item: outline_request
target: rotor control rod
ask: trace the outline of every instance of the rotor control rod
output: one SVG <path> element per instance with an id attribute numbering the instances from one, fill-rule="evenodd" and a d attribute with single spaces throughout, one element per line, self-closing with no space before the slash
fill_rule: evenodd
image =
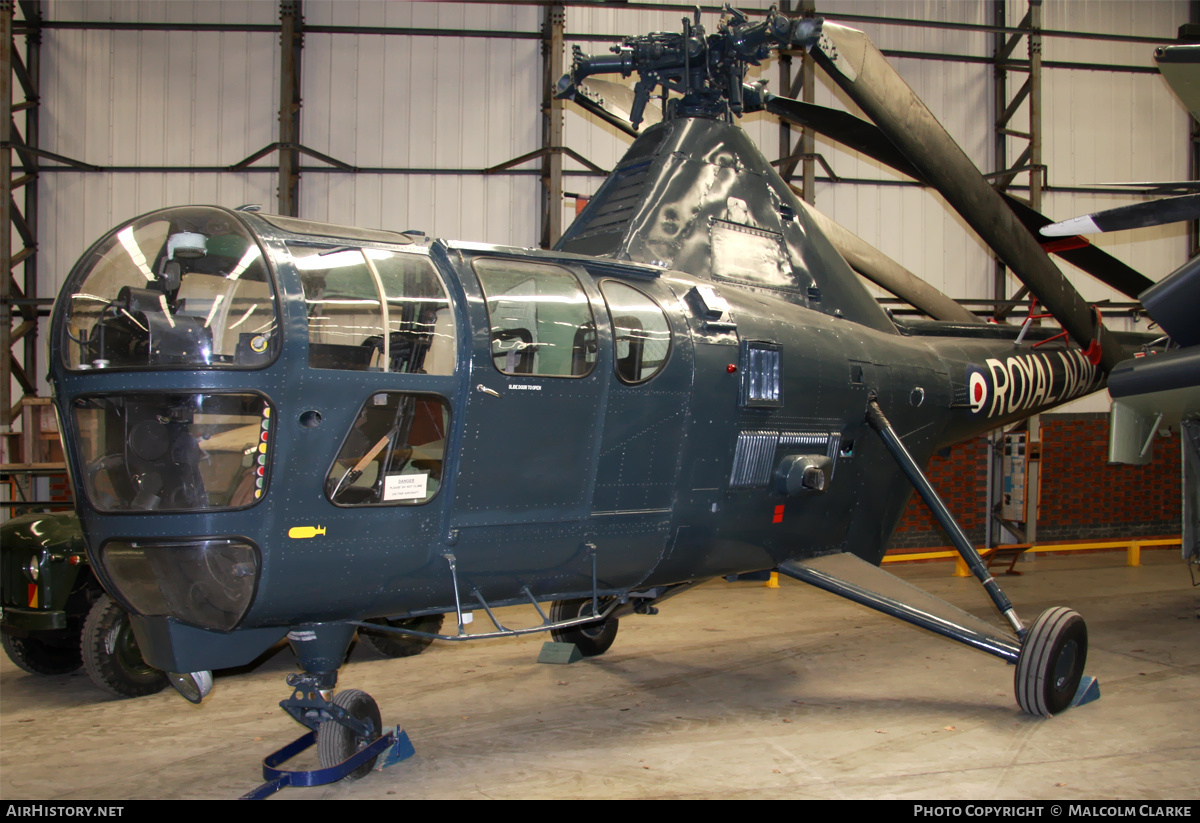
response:
<path id="1" fill-rule="evenodd" d="M 872 398 L 867 405 L 867 419 L 869 424 L 880 436 L 889 451 L 951 539 L 963 560 L 980 581 L 997 608 L 1013 627 L 1019 637 L 1023 638 L 1026 630 L 1015 613 L 1011 603 L 990 573 L 982 559 L 883 413 L 876 400 Z"/>

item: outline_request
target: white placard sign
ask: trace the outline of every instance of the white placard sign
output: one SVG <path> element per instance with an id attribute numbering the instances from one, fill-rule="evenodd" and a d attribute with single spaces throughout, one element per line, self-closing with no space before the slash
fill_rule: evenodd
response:
<path id="1" fill-rule="evenodd" d="M 427 497 L 428 473 L 421 473 L 417 474 L 398 474 L 390 475 L 385 478 L 384 492 L 383 497 L 385 501 L 422 499 Z"/>

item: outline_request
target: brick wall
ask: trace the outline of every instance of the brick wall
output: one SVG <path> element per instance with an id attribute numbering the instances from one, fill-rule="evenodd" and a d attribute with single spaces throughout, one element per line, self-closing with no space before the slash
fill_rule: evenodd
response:
<path id="1" fill-rule="evenodd" d="M 1038 542 L 1179 534 L 1181 526 L 1180 449 L 1178 436 L 1155 439 L 1153 459 L 1147 466 L 1108 465 L 1107 460 L 1108 419 L 1106 414 L 1042 415 L 1042 462 L 1041 504 L 1038 526 Z M 986 438 L 982 437 L 954 446 L 947 456 L 934 455 L 925 471 L 968 536 L 977 546 L 984 543 L 986 500 Z M 891 550 L 951 548 L 951 543 L 919 496 L 914 493 L 891 543 Z"/>

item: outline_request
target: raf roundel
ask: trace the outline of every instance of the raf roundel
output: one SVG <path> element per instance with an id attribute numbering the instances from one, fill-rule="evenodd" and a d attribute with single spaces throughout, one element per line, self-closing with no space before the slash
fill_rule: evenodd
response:
<path id="1" fill-rule="evenodd" d="M 972 412 L 977 413 L 982 412 L 989 398 L 989 389 L 987 381 L 984 375 L 981 371 L 972 371 L 969 376 L 968 392 L 969 398 L 969 402 Z"/>

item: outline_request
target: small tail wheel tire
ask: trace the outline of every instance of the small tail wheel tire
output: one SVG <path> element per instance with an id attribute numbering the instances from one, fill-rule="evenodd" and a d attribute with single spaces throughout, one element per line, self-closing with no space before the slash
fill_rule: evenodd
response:
<path id="1" fill-rule="evenodd" d="M 139 648 L 131 626 L 128 613 L 107 595 L 102 595 L 92 606 L 85 621 L 81 641 L 82 658 L 88 674 L 96 686 L 118 697 L 136 697 L 159 693 L 169 684 L 166 674 L 145 662 Z"/>
<path id="2" fill-rule="evenodd" d="M 369 722 L 370 732 L 366 735 L 359 735 L 349 728 L 333 720 L 329 720 L 320 724 L 317 730 L 317 746 L 319 762 L 323 769 L 340 764 L 379 738 L 382 731 L 381 715 L 377 704 L 370 695 L 360 690 L 350 689 L 335 694 L 332 703 L 346 710 L 355 719 Z M 377 759 L 377 755 L 361 765 L 341 779 L 346 782 L 357 780 L 369 774 Z"/>
<path id="3" fill-rule="evenodd" d="M 550 633 L 553 639 L 558 642 L 574 644 L 585 657 L 598 656 L 608 650 L 614 642 L 619 626 L 618 618 L 608 618 L 602 621 L 561 629 L 552 629 Z M 594 615 L 592 598 L 576 600 L 554 601 L 550 611 L 550 619 L 554 622 Z M 601 613 L 611 601 L 611 598 L 599 598 L 598 604 Z"/>
<path id="4" fill-rule="evenodd" d="M 1081 680 L 1088 649 L 1088 632 L 1083 618 L 1075 611 L 1062 607 L 1054 607 L 1043 612 L 1032 625 L 1026 636 L 1018 660 L 1014 679 L 1017 702 L 1024 711 L 1035 716 L 1049 717 L 1067 709 L 1073 700 Z"/>
<path id="5" fill-rule="evenodd" d="M 382 655 L 393 658 L 400 658 L 417 655 L 430 646 L 432 638 L 403 635 L 387 632 L 375 632 L 365 629 L 360 632 L 360 637 Z M 367 622 L 435 634 L 440 633 L 445 615 L 437 614 L 405 619 L 379 618 Z"/>
<path id="6" fill-rule="evenodd" d="M 28 673 L 47 676 L 67 674 L 76 670 L 83 665 L 78 642 L 53 643 L 34 634 L 23 637 L 2 633 L 0 637 L 0 644 L 7 655 L 17 666 Z"/>

